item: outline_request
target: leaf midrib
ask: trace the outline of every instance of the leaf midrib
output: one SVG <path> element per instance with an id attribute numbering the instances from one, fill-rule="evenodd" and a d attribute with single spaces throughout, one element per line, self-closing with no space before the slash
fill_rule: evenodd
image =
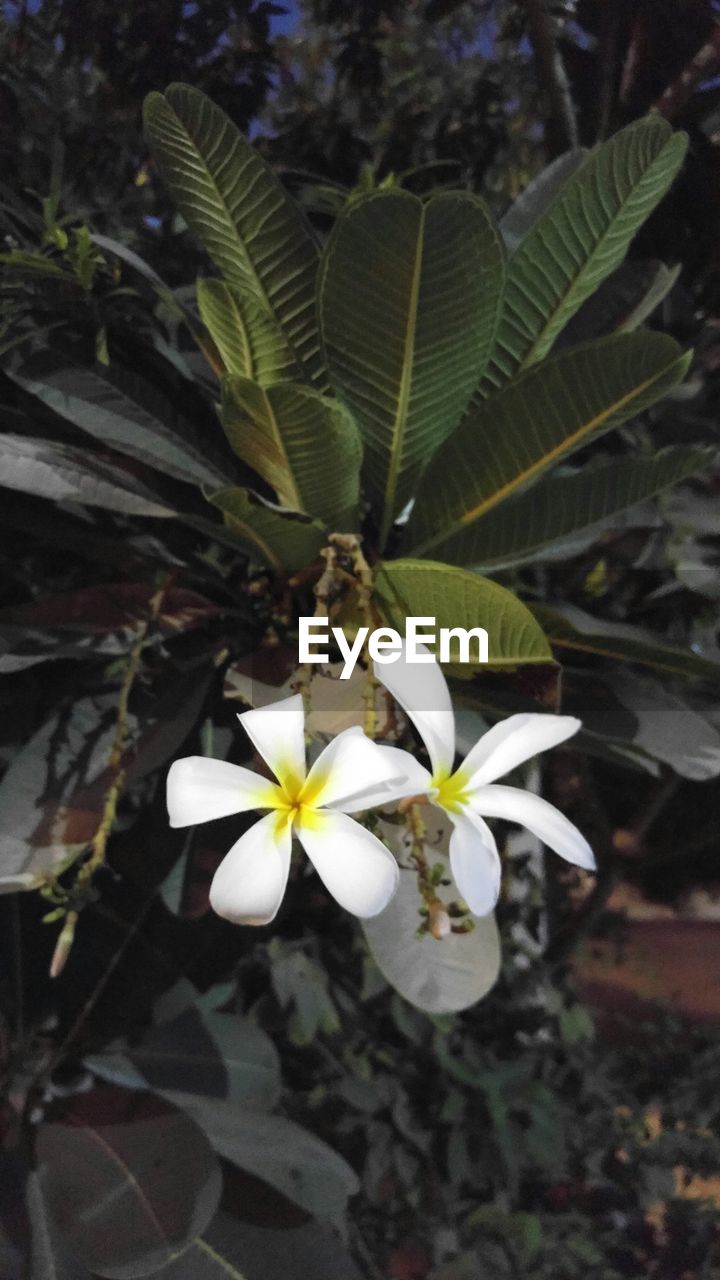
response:
<path id="1" fill-rule="evenodd" d="M 384 544 L 393 521 L 393 510 L 399 473 L 401 468 L 402 454 L 407 427 L 408 410 L 411 392 L 415 353 L 415 337 L 417 329 L 417 317 L 424 244 L 426 210 L 422 205 L 420 212 L 420 218 L 409 303 L 409 321 L 407 327 L 403 355 L 403 367 L 392 431 L 393 446 L 391 451 L 385 487 L 385 501 L 380 543 Z"/>
<path id="2" fill-rule="evenodd" d="M 165 97 L 165 101 L 183 131 L 188 138 L 208 178 L 232 229 L 245 263 L 257 288 L 259 297 L 283 335 L 299 369 L 304 372 L 304 365 L 292 337 L 287 331 L 271 302 L 244 244 L 228 205 L 213 175 L 192 134 L 177 112 L 169 99 Z"/>
<path id="3" fill-rule="evenodd" d="M 287 493 L 277 494 L 283 504 L 293 508 L 304 514 L 309 514 L 303 499 L 283 437 L 275 410 L 268 389 L 260 387 L 261 401 L 265 409 L 267 419 L 271 428 L 271 434 L 276 444 L 283 463 L 287 478 Z M 252 412 L 248 415 L 252 418 Z"/>
<path id="4" fill-rule="evenodd" d="M 626 198 L 619 206 L 601 238 L 595 244 L 590 256 L 583 262 L 551 313 L 545 319 L 543 326 L 520 363 L 515 367 L 514 375 L 525 370 L 544 354 L 542 350 L 537 354 L 561 312 L 584 277 L 588 274 L 598 255 L 605 246 L 620 219 L 634 199 L 644 188 L 650 175 L 673 142 L 676 135 L 671 135 L 645 170 L 637 184 L 631 187 Z M 570 179 L 577 178 L 593 158 L 589 155 L 586 161 Z M 511 279 L 512 265 L 511 261 L 507 285 L 511 287 L 513 283 Z M 516 262 L 523 249 L 522 245 L 514 256 Z"/>
<path id="5" fill-rule="evenodd" d="M 667 367 L 638 384 L 602 412 L 594 417 L 560 442 L 531 465 L 518 473 L 476 506 L 467 511 L 439 533 L 434 534 L 424 542 L 413 548 L 409 554 L 420 555 L 433 546 L 446 540 L 467 527 L 507 498 L 517 489 L 581 442 L 583 438 L 633 400 L 639 397 L 654 384 L 661 380 L 678 361 L 674 359 Z"/>

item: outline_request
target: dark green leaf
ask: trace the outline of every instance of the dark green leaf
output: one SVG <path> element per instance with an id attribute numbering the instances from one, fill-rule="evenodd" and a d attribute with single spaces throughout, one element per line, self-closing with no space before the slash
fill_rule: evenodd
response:
<path id="1" fill-rule="evenodd" d="M 679 169 L 687 148 L 687 135 L 675 132 L 657 113 L 628 126 L 612 138 L 594 149 L 563 185 L 558 194 L 529 232 L 509 263 L 505 304 L 492 359 L 486 378 L 487 389 L 503 384 L 518 370 L 538 361 L 548 352 L 557 335 L 583 302 L 623 259 L 632 238 L 670 186 Z"/>
<path id="2" fill-rule="evenodd" d="M 714 450 L 670 447 L 651 457 L 626 457 L 585 467 L 571 474 L 549 476 L 542 479 L 529 490 L 502 504 L 441 545 L 442 554 L 454 563 L 467 564 L 488 571 L 533 559 L 562 541 L 608 520 L 709 465 L 716 454 Z"/>
<path id="3" fill-rule="evenodd" d="M 425 203 L 403 190 L 376 193 L 350 205 L 338 221 L 326 249 L 319 284 L 319 304 L 324 345 L 335 390 L 352 411 L 364 440 L 366 481 L 382 525 L 381 543 L 411 494 L 418 473 L 458 421 L 485 366 L 495 333 L 504 277 L 503 252 L 498 232 L 481 201 L 467 193 L 453 192 L 435 196 Z"/>
<path id="4" fill-rule="evenodd" d="M 662 638 L 643 628 L 592 617 L 576 607 L 568 605 L 560 606 L 531 605 L 532 611 L 542 626 L 551 645 L 563 655 L 586 654 L 607 659 L 614 662 L 634 663 L 664 675 L 695 679 L 720 684 L 720 663 L 705 658 L 689 649 L 668 645 Z"/>
<path id="5" fill-rule="evenodd" d="M 463 533 L 494 508 L 537 480 L 547 469 L 649 405 L 683 377 L 689 362 L 672 339 L 660 334 L 646 333 L 614 336 L 560 354 L 527 371 L 466 418 L 434 458 L 421 483 L 406 538 L 415 555 L 424 553 Z"/>
<path id="6" fill-rule="evenodd" d="M 0 435 L 0 483 L 6 487 L 57 501 L 76 502 L 125 514 L 166 518 L 174 516 L 175 512 L 153 495 L 137 480 L 119 467 L 98 458 L 84 450 L 50 441 L 9 434 Z"/>
<path id="7" fill-rule="evenodd" d="M 6 369 L 13 380 L 53 410 L 107 446 L 149 465 L 164 473 L 193 484 L 219 485 L 233 478 L 211 461 L 211 450 L 172 403 L 133 373 L 118 366 L 82 366 L 52 352 L 44 351 Z"/>
<path id="8" fill-rule="evenodd" d="M 315 317 L 314 292 L 318 255 L 309 227 L 271 169 L 235 127 L 227 115 L 201 92 L 185 84 L 172 84 L 164 94 L 151 93 L 145 103 L 145 127 L 161 173 L 190 228 L 194 231 L 233 289 L 258 301 L 282 331 L 296 363 L 295 379 L 304 374 L 322 390 L 324 382 Z"/>

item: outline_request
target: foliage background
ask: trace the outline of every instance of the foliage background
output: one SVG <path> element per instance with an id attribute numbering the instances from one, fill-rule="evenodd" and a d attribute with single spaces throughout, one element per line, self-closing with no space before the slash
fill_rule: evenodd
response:
<path id="1" fill-rule="evenodd" d="M 202 729 L 204 749 L 227 744 L 234 715 L 209 655 L 217 614 L 232 611 L 237 657 L 255 649 L 266 626 L 230 553 L 211 553 L 202 531 L 184 530 L 170 549 L 151 533 L 129 536 L 122 520 L 103 512 L 88 539 L 85 520 L 25 494 L 2 492 L 3 635 L 15 655 L 18 626 L 59 632 L 58 660 L 7 670 L 1 683 L 3 759 L 8 764 L 51 714 L 85 691 L 74 645 L 92 651 L 94 684 L 79 730 L 90 743 L 103 739 L 129 632 L 173 557 L 190 562 L 196 598 L 171 598 L 132 708 L 155 729 L 114 837 L 99 897 L 85 909 L 62 977 L 47 979 L 59 926 L 40 922 L 49 905 L 30 894 L 2 898 L 4 1047 L 8 1089 L 19 1068 L 44 1080 L 49 1059 L 57 1066 L 55 1106 L 84 1078 L 80 1060 L 124 1036 L 142 1039 L 162 997 L 174 993 L 160 1020 L 185 1010 L 196 1020 L 219 1008 L 250 1017 L 277 1044 L 282 1068 L 281 1115 L 323 1138 L 360 1175 L 345 1246 L 311 1218 L 333 1177 L 352 1190 L 349 1168 L 322 1170 L 300 1206 L 266 1169 L 225 1170 L 224 1200 L 205 1239 L 246 1276 L 282 1274 L 458 1278 L 469 1275 L 702 1277 L 715 1275 L 717 1256 L 717 1038 L 711 1025 L 683 1022 L 669 978 L 663 1010 L 630 1003 L 628 1020 L 612 1018 L 597 1000 L 608 955 L 624 944 L 616 906 L 626 885 L 671 908 L 716 884 L 717 787 L 687 772 L 698 735 L 720 727 L 713 700 L 690 699 L 659 718 L 659 735 L 675 749 L 652 776 L 620 769 L 615 758 L 558 756 L 547 784 L 593 831 L 604 869 L 593 896 L 585 902 L 549 868 L 550 920 L 545 923 L 531 849 L 518 848 L 515 892 L 499 913 L 505 947 L 502 980 L 484 1002 L 457 1018 L 427 1018 L 390 991 L 367 961 L 358 935 L 308 879 L 299 881 L 279 929 L 257 940 L 206 915 L 207 880 L 229 841 L 224 823 L 187 845 L 168 829 L 153 771 Z M 169 285 L 188 289 L 204 262 L 158 178 L 140 128 L 145 93 L 181 79 L 207 91 L 251 135 L 325 230 L 343 187 L 358 183 L 367 165 L 377 178 L 413 170 L 407 182 L 418 192 L 447 179 L 481 192 L 499 215 L 549 158 L 608 135 L 655 105 L 691 138 L 680 180 L 633 245 L 632 256 L 680 264 L 680 277 L 652 323 L 697 350 L 689 396 L 669 401 L 652 424 L 656 444 L 717 441 L 719 51 L 712 3 L 654 3 L 502 4 L 305 4 L 289 15 L 273 4 L 196 3 L 8 5 L 3 23 L 0 116 L 5 234 L 36 245 L 42 234 L 42 197 L 58 196 L 54 213 L 135 250 Z M 717 646 L 717 472 L 667 498 L 647 526 L 609 529 L 601 543 L 521 572 L 522 586 L 543 601 L 569 601 L 598 621 L 641 624 L 671 643 L 713 655 Z M 115 341 L 148 374 L 155 367 L 148 337 L 157 330 L 154 290 L 108 261 L 93 278 L 91 312 L 64 286 L 41 304 L 72 326 L 83 349 Z M 3 1207 L 2 1263 L 8 1274 L 43 1274 L 36 1218 L 25 1180 L 25 1147 L 8 1108 L 4 1147 L 10 1191 Z M 219 1097 L 242 1097 L 247 1075 L 221 1021 L 204 1056 L 227 1073 Z M 566 676 L 566 692 L 608 717 L 608 689 L 591 662 Z M 61 592 L 92 591 L 73 618 L 17 611 Z M 3 430 L 18 430 L 28 402 L 2 374 Z M 694 986 L 713 986 L 713 944 L 704 936 L 690 975 Z M 201 1276 L 212 1255 L 199 1246 L 166 1274 Z M 198 399 L 194 426 L 222 447 L 214 422 Z M 48 410 L 44 427 L 60 443 L 73 445 L 73 434 Z M 577 339 L 598 333 L 598 312 L 578 316 Z M 593 987 L 578 959 L 584 949 L 596 955 Z"/>

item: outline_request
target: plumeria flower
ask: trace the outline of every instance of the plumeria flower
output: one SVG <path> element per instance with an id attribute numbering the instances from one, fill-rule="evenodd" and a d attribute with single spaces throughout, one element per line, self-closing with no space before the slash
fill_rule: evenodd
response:
<path id="1" fill-rule="evenodd" d="M 400 751 L 374 744 L 359 727 L 348 728 L 333 739 L 308 771 L 306 766 L 303 700 L 299 694 L 238 716 L 257 751 L 278 779 L 273 782 L 248 769 L 223 761 L 195 756 L 174 761 L 167 779 L 167 801 L 171 827 L 182 827 L 256 809 L 270 811 L 241 836 L 219 866 L 210 888 L 210 902 L 216 913 L 236 923 L 262 925 L 274 919 L 282 900 L 289 875 L 292 837 L 295 833 L 328 890 L 345 909 L 364 919 L 382 912 L 398 885 L 398 866 L 393 856 L 377 838 L 347 814 L 395 799 L 407 791 Z"/>
<path id="2" fill-rule="evenodd" d="M 425 797 L 446 811 L 453 826 L 449 847 L 451 871 L 460 892 L 473 913 L 481 917 L 492 911 L 499 897 L 501 866 L 495 840 L 484 818 L 501 818 L 525 827 L 566 860 L 592 871 L 596 865 L 590 845 L 572 823 L 552 805 L 536 795 L 514 787 L 495 785 L 496 780 L 532 757 L 565 741 L 579 729 L 581 722 L 573 717 L 527 713 L 513 715 L 491 728 L 470 751 L 458 769 L 453 771 L 455 752 L 455 730 L 453 710 L 445 677 L 435 660 L 426 649 L 427 663 L 408 665 L 404 653 L 391 665 L 375 665 L 375 677 L 382 682 L 415 726 L 429 753 L 431 771 L 412 758 L 404 766 L 398 758 L 398 772 L 405 771 L 413 794 Z M 400 756 L 409 754 L 389 747 Z"/>

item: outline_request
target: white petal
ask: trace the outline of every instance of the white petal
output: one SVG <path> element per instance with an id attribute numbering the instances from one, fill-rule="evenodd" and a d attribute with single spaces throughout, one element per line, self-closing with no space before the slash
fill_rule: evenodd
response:
<path id="1" fill-rule="evenodd" d="M 283 798 L 276 785 L 252 771 L 224 761 L 194 756 L 177 760 L 172 764 L 167 777 L 167 803 L 171 827 L 183 827 L 254 809 L 272 808 Z"/>
<path id="2" fill-rule="evenodd" d="M 330 809 L 351 813 L 393 803 L 402 798 L 426 795 L 432 786 L 432 775 L 411 753 L 395 747 L 378 745 L 377 749 L 388 759 L 387 767 L 402 781 L 370 786 L 324 806 Z"/>
<path id="3" fill-rule="evenodd" d="M 462 766 L 463 773 L 470 773 L 470 785 L 474 787 L 492 782 L 538 754 L 558 745 L 574 734 L 581 726 L 581 721 L 573 717 L 545 714 L 523 713 L 511 716 L 495 725 L 481 738 L 468 754 Z"/>
<path id="4" fill-rule="evenodd" d="M 210 890 L 210 904 L 216 913 L 234 923 L 261 925 L 270 922 L 277 913 L 285 891 L 290 865 L 292 834 L 291 823 L 284 814 L 270 813 L 254 824 L 232 847 L 216 871 Z"/>
<path id="5" fill-rule="evenodd" d="M 388 802 L 409 794 L 407 787 L 408 767 L 412 767 L 413 759 L 409 754 L 395 749 L 383 748 L 367 737 L 359 726 L 352 726 L 341 732 L 324 749 L 311 768 L 301 795 L 303 801 L 316 809 L 330 804 L 336 809 L 346 811 L 367 808 L 371 802 L 367 797 L 379 794 Z"/>
<path id="6" fill-rule="evenodd" d="M 301 694 L 240 714 L 238 718 L 250 737 L 257 751 L 270 767 L 281 784 L 295 790 L 305 777 L 306 771 L 303 700 Z"/>
<path id="7" fill-rule="evenodd" d="M 414 724 L 430 755 L 433 775 L 448 775 L 452 770 L 455 751 L 455 731 L 453 710 L 447 683 L 440 667 L 433 657 L 432 663 L 415 664 L 407 662 L 405 645 L 400 656 L 393 664 L 374 664 L 375 678 L 384 685 Z M 430 656 L 426 647 L 418 645 L 419 651 Z"/>
<path id="8" fill-rule="evenodd" d="M 470 803 L 475 811 L 485 816 L 502 818 L 525 827 L 563 858 L 588 870 L 595 870 L 596 866 L 594 856 L 588 842 L 571 822 L 557 809 L 542 798 L 521 789 L 499 785 L 490 785 L 473 792 Z"/>
<path id="9" fill-rule="evenodd" d="M 466 807 L 449 815 L 454 827 L 449 844 L 450 863 L 454 881 L 473 914 L 483 917 L 493 911 L 499 897 L 501 878 L 501 865 L 494 837 L 488 826 L 476 813 Z"/>
<path id="10" fill-rule="evenodd" d="M 338 812 L 314 812 L 307 819 L 301 815 L 296 827 L 297 835 L 326 888 L 344 909 L 361 918 L 372 918 L 384 909 L 397 888 L 399 873 L 395 858 L 378 839 L 349 816 Z"/>

